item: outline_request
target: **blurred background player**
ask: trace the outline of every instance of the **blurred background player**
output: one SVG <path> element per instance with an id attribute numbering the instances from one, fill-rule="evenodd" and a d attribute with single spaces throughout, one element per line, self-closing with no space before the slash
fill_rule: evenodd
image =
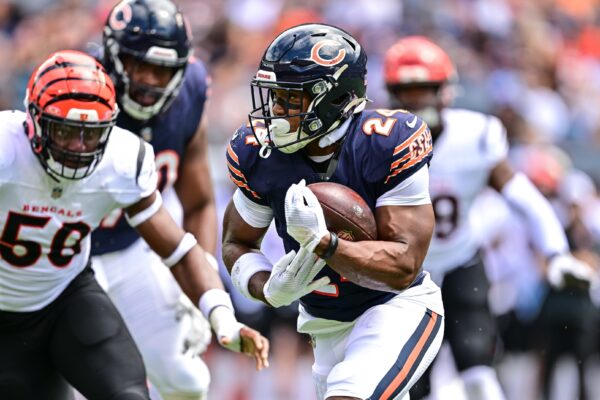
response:
<path id="1" fill-rule="evenodd" d="M 268 341 L 257 332 L 236 321 L 232 304 L 217 273 L 210 265 L 193 236 L 179 228 L 162 205 L 160 193 L 156 189 L 157 178 L 152 147 L 129 132 L 114 126 L 118 111 L 113 83 L 105 70 L 95 59 L 81 52 L 65 50 L 53 54 L 31 73 L 24 103 L 27 113 L 19 111 L 0 111 L 2 150 L 0 156 L 1 234 L 0 247 L 0 394 L 9 399 L 67 399 L 73 397 L 68 382 L 88 399 L 140 400 L 149 398 L 142 358 L 122 319 L 110 300 L 94 279 L 90 264 L 90 234 L 106 214 L 117 208 L 124 208 L 127 220 L 159 255 L 191 301 L 209 318 L 221 344 L 231 350 L 243 352 L 255 358 L 258 370 L 267 366 Z"/>
<path id="2" fill-rule="evenodd" d="M 457 79 L 454 65 L 446 53 L 438 46 L 425 37 L 410 36 L 399 40 L 386 51 L 384 66 L 385 80 L 392 106 L 409 110 L 422 118 L 430 127 L 434 141 L 435 155 L 430 164 L 430 192 L 436 220 L 436 227 L 424 265 L 441 288 L 447 320 L 445 338 L 449 345 L 469 399 L 485 399 L 496 400 L 505 398 L 493 367 L 498 337 L 494 319 L 488 305 L 489 284 L 481 257 L 479 240 L 473 234 L 469 220 L 469 211 L 476 197 L 488 186 L 500 192 L 508 202 L 522 213 L 529 225 L 534 245 L 548 262 L 548 276 L 553 285 L 564 286 L 564 276 L 568 274 L 584 281 L 593 280 L 593 270 L 571 256 L 562 226 L 548 202 L 523 174 L 514 172 L 507 159 L 508 144 L 504 127 L 497 117 L 467 110 L 448 108 L 452 95 L 452 84 Z M 430 392 L 428 372 L 413 389 L 410 396 L 418 400 Z"/>
<path id="3" fill-rule="evenodd" d="M 116 4 L 107 17 L 103 32 L 103 45 L 100 59 L 115 82 L 117 101 L 122 111 L 117 118 L 117 126 L 130 130 L 153 146 L 159 179 L 158 187 L 162 194 L 165 206 L 176 221 L 195 236 L 213 264 L 217 232 L 215 207 L 211 177 L 206 152 L 206 133 L 201 124 L 208 88 L 208 76 L 203 64 L 192 56 L 190 31 L 184 16 L 171 0 L 125 0 Z M 210 380 L 209 371 L 200 356 L 210 341 L 210 329 L 206 321 L 182 292 L 159 258 L 127 223 L 121 210 L 117 210 L 102 221 L 100 228 L 92 233 L 93 266 L 99 279 L 125 320 L 142 354 L 151 382 L 164 399 L 200 399 L 206 396 Z"/>
<path id="4" fill-rule="evenodd" d="M 280 308 L 300 298 L 299 332 L 311 334 L 315 360 L 312 370 L 318 399 L 408 398 L 408 390 L 432 361 L 439 348 L 443 330 L 443 310 L 439 289 L 421 267 L 432 234 L 434 221 L 428 190 L 427 164 L 431 155 L 431 138 L 426 124 L 416 116 L 404 111 L 366 111 L 366 55 L 361 45 L 347 32 L 327 24 L 306 24 L 291 28 L 278 35 L 266 49 L 252 85 L 253 110 L 249 115 L 250 123 L 235 132 L 227 149 L 227 160 L 231 179 L 238 187 L 226 211 L 223 224 L 223 258 L 236 288 L 246 296 Z M 341 239 L 326 229 L 322 208 L 306 184 L 324 181 L 341 183 L 357 191 L 373 209 L 378 229 L 378 240 L 354 242 Z M 260 250 L 262 239 L 273 218 L 287 253 L 273 265 Z"/>

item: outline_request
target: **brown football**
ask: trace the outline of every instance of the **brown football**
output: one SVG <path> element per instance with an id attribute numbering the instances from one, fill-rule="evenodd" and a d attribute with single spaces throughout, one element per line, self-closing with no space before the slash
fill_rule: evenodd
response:
<path id="1" fill-rule="evenodd" d="M 330 182 L 318 182 L 307 186 L 315 195 L 321 204 L 324 214 L 328 230 L 335 232 L 342 239 L 353 241 L 371 240 L 375 240 L 377 236 L 377 229 L 375 219 L 371 210 L 363 198 L 353 190 L 341 184 Z"/>

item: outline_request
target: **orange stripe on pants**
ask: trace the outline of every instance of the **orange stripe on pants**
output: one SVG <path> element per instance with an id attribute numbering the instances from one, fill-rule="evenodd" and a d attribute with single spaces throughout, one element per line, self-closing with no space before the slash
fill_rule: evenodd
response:
<path id="1" fill-rule="evenodd" d="M 439 316 L 436 312 L 432 312 L 432 317 L 427 325 L 423 334 L 410 354 L 406 362 L 398 374 L 386 389 L 380 399 L 381 400 L 388 400 L 394 392 L 401 384 L 411 369 L 415 362 L 415 361 L 422 350 L 424 345 L 429 338 Z"/>

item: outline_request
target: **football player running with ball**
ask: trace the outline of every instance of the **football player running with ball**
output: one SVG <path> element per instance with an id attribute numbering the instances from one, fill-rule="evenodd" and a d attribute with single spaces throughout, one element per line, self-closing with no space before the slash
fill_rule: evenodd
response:
<path id="1" fill-rule="evenodd" d="M 409 110 L 423 119 L 432 131 L 436 156 L 431 160 L 429 189 L 435 214 L 436 229 L 423 267 L 430 271 L 435 282 L 441 286 L 447 321 L 445 335 L 464 383 L 468 398 L 472 400 L 499 400 L 504 398 L 493 365 L 497 335 L 494 319 L 488 306 L 487 299 L 489 286 L 479 250 L 479 244 L 469 225 L 469 211 L 476 197 L 488 186 L 500 192 L 510 204 L 525 216 L 538 251 L 547 257 L 549 281 L 558 286 L 564 285 L 565 276 L 570 275 L 585 281 L 593 279 L 593 270 L 571 256 L 563 230 L 549 203 L 523 174 L 514 172 L 507 160 L 508 145 L 504 126 L 496 117 L 468 110 L 447 108 L 449 86 L 455 78 L 455 68 L 447 54 L 438 46 L 425 37 L 406 37 L 398 41 L 387 51 L 384 63 L 386 84 L 393 106 Z M 428 370 L 411 392 L 411 399 L 420 399 L 430 392 Z"/>
<path id="2" fill-rule="evenodd" d="M 94 278 L 90 265 L 90 233 L 109 212 L 123 207 L 128 222 L 163 260 L 185 293 L 210 321 L 222 345 L 232 350 L 241 351 L 255 358 L 258 369 L 267 365 L 268 341 L 257 332 L 237 322 L 229 296 L 223 289 L 222 282 L 192 235 L 179 228 L 162 205 L 160 193 L 156 190 L 157 176 L 152 147 L 128 131 L 114 126 L 118 111 L 113 83 L 103 67 L 92 57 L 76 51 L 61 51 L 50 56 L 31 75 L 25 100 L 26 113 L 15 111 L 0 111 L 1 130 L 0 173 L 0 257 L 0 392 L 3 398 L 31 400 L 61 400 L 72 397 L 70 384 L 88 399 L 139 400 L 149 398 L 142 358 L 119 313 Z"/>
<path id="3" fill-rule="evenodd" d="M 428 189 L 428 165 L 432 152 L 430 131 L 421 119 L 405 111 L 366 110 L 366 55 L 360 44 L 346 31 L 324 24 L 304 24 L 284 31 L 267 47 L 252 84 L 254 110 L 249 115 L 250 123 L 234 134 L 227 148 L 227 161 L 231 179 L 238 186 L 224 216 L 223 256 L 236 288 L 247 297 L 278 308 L 300 299 L 298 330 L 311 335 L 315 360 L 312 370 L 319 400 L 407 398 L 409 389 L 433 360 L 441 344 L 444 322 L 440 291 L 421 267 L 433 231 L 434 219 Z M 336 182 L 351 188 L 363 197 L 375 215 L 378 240 L 353 242 L 339 238 L 326 227 L 322 208 L 306 185 L 322 181 Z M 261 240 L 273 219 L 287 253 L 273 265 L 260 251 Z"/>
<path id="4" fill-rule="evenodd" d="M 192 44 L 186 20 L 175 4 L 168 0 L 123 0 L 116 4 L 109 14 L 103 31 L 103 49 L 99 57 L 115 84 L 117 101 L 121 109 L 115 125 L 133 132 L 153 146 L 159 179 L 158 187 L 170 215 L 196 238 L 205 250 L 205 255 L 212 260 L 217 241 L 216 210 L 207 153 L 206 130 L 200 127 L 208 89 L 208 76 L 203 64 L 192 57 Z M 127 223 L 122 210 L 116 210 L 105 218 L 92 235 L 93 266 L 97 278 L 123 317 L 142 354 L 150 380 L 164 400 L 199 400 L 207 395 L 210 379 L 209 371 L 200 356 L 211 339 L 209 324 L 182 292 L 158 255 L 151 251 L 135 230 Z"/>

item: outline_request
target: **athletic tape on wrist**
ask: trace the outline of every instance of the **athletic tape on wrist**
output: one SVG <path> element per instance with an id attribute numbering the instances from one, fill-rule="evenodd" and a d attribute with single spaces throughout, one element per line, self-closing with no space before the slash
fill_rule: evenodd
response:
<path id="1" fill-rule="evenodd" d="M 200 297 L 199 304 L 199 308 L 204 316 L 209 319 L 211 311 L 216 307 L 223 306 L 229 309 L 233 314 L 234 308 L 231 299 L 228 293 L 221 289 L 214 288 L 207 291 Z"/>
<path id="2" fill-rule="evenodd" d="M 260 252 L 250 252 L 244 254 L 235 262 L 231 272 L 232 283 L 237 290 L 246 297 L 252 300 L 258 300 L 250 294 L 248 286 L 252 276 L 259 272 L 264 271 L 270 272 L 272 270 L 273 266 L 264 254 Z"/>
<path id="3" fill-rule="evenodd" d="M 197 240 L 191 233 L 187 232 L 183 236 L 175 250 L 167 258 L 163 258 L 162 261 L 166 266 L 170 268 L 176 264 L 197 244 Z"/>

